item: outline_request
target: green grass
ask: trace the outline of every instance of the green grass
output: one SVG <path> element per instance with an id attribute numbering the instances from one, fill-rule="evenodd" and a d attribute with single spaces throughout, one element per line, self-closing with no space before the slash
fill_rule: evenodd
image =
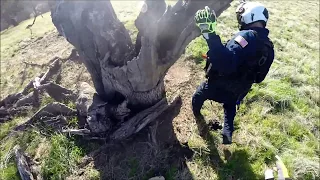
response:
<path id="1" fill-rule="evenodd" d="M 28 155 L 34 156 L 36 152 L 36 150 L 39 144 L 43 139 L 44 137 L 40 135 L 37 131 L 33 129 L 34 130 L 30 130 L 23 132 L 17 132 L 19 133 L 13 135 L 5 141 L 0 145 L 0 179 L 7 180 L 16 179 L 20 179 L 16 165 L 14 156 L 13 149 L 15 145 L 19 145 Z"/>
<path id="2" fill-rule="evenodd" d="M 50 140 L 51 147 L 50 149 L 49 156 L 45 159 L 43 169 L 42 167 L 42 172 L 45 179 L 50 179 L 54 180 L 63 179 L 67 177 L 75 168 L 77 164 L 81 159 L 83 155 L 83 153 L 82 149 L 75 145 L 75 142 L 71 140 L 60 134 L 59 134 L 52 136 Z"/>
<path id="3" fill-rule="evenodd" d="M 20 180 L 19 174 L 17 170 L 16 164 L 15 163 L 12 163 L 8 164 L 6 168 L 2 169 L 0 173 L 1 175 L 0 177 L 4 179 L 2 180 Z"/>
<path id="4" fill-rule="evenodd" d="M 22 122 L 24 119 L 24 117 L 18 117 L 14 118 L 14 119 L 4 123 L 0 124 L 0 130 L 1 128 L 0 135 L 0 140 L 1 140 L 10 133 L 10 132 L 17 124 Z"/>
<path id="5" fill-rule="evenodd" d="M 8 29 L 1 32 L 1 61 L 5 61 L 6 59 L 7 58 L 13 56 L 15 52 L 19 50 L 20 46 L 27 45 L 26 41 L 29 41 L 31 38 L 30 30 L 29 29 L 25 29 L 27 25 L 32 24 L 33 20 L 34 19 L 28 19 L 30 20 L 22 21 L 18 26 L 14 27 L 11 27 Z M 54 30 L 54 26 L 52 23 L 50 13 L 47 13 L 43 14 L 43 19 L 41 16 L 36 18 L 36 22 L 32 28 L 32 38 L 36 38 L 41 37 L 46 33 L 50 31 Z"/>
<path id="6" fill-rule="evenodd" d="M 244 173 L 240 179 L 258 179 L 259 175 L 262 175 L 266 166 L 274 164 L 274 155 L 280 155 L 283 159 L 289 170 L 290 175 L 295 179 L 313 179 L 320 178 L 318 172 L 320 164 L 316 165 L 319 160 L 319 121 L 319 42 L 315 39 L 319 39 L 319 13 L 319 4 L 314 1 L 310 1 L 302 3 L 294 2 L 289 2 L 295 5 L 287 6 L 288 1 L 262 1 L 270 10 L 270 21 L 268 27 L 270 30 L 270 38 L 274 41 L 276 57 L 268 76 L 264 82 L 258 85 L 254 85 L 252 90 L 245 99 L 240 109 L 236 118 L 236 124 L 239 124 L 239 129 L 235 133 L 234 137 L 237 145 L 232 145 L 230 149 L 241 150 L 248 155 L 249 165 L 252 169 L 255 175 Z M 224 41 L 229 38 L 236 29 L 236 21 L 232 13 L 235 8 L 235 4 L 219 17 L 218 32 Z M 200 55 L 206 52 L 205 41 L 200 38 L 195 40 L 189 45 L 187 53 L 197 59 L 201 59 Z M 242 164 L 240 159 L 228 161 L 228 165 L 223 166 L 227 174 L 238 173 L 239 164 Z M 204 114 L 208 116 L 212 115 L 212 106 L 204 106 Z M 197 144 L 195 148 L 204 146 L 201 142 L 192 142 L 200 140 L 197 138 L 191 138 L 188 143 Z M 202 171 L 199 165 L 195 171 Z M 200 61 L 199 66 L 203 67 L 204 63 Z M 302 14 L 304 15 L 298 16 L 291 14 Z M 204 162 L 210 163 L 208 159 Z M 202 169 L 207 169 L 204 165 Z"/>
<path id="7" fill-rule="evenodd" d="M 100 178 L 100 172 L 98 170 L 91 168 L 87 171 L 87 176 L 89 180 L 99 180 Z"/>
<path id="8" fill-rule="evenodd" d="M 21 51 L 26 50 L 31 43 L 51 32 L 55 29 L 52 23 L 50 13 L 45 13 L 42 18 L 41 16 L 37 17 L 36 21 L 32 28 L 32 37 L 29 29 L 24 29 L 33 22 L 33 18 L 20 22 L 18 26 L 8 28 L 8 29 L 1 31 L 0 39 L 1 43 L 0 66 L 1 67 L 0 71 L 1 75 L 0 80 L 0 84 L 1 90 L 0 94 L 1 100 L 5 96 L 13 92 L 16 92 L 22 89 L 29 82 L 21 80 L 25 77 L 28 79 L 34 78 L 38 74 L 40 70 L 32 68 L 28 68 L 26 72 L 23 70 L 27 68 L 21 61 L 40 61 L 40 59 L 32 59 L 21 56 L 16 56 L 17 54 L 21 54 Z M 35 56 L 42 53 L 35 51 L 31 56 Z"/>

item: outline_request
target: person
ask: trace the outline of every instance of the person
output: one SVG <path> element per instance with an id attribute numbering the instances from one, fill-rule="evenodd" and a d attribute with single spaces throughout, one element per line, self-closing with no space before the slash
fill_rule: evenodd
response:
<path id="1" fill-rule="evenodd" d="M 269 31 L 266 27 L 269 16 L 268 11 L 262 4 L 254 2 L 242 2 L 237 9 L 236 14 L 240 31 L 224 45 L 221 42 L 220 36 L 216 34 L 216 26 L 217 24 L 215 12 L 206 7 L 195 14 L 195 21 L 207 43 L 209 50 L 207 54 L 206 76 L 207 80 L 198 87 L 192 98 L 192 110 L 196 118 L 203 118 L 200 111 L 205 100 L 212 100 L 223 104 L 224 112 L 224 124 L 222 132 L 223 144 L 232 144 L 232 136 L 234 129 L 234 118 L 236 114 L 236 106 L 246 95 L 249 91 L 253 83 L 261 83 L 267 74 L 274 58 L 273 44 L 268 37 Z"/>

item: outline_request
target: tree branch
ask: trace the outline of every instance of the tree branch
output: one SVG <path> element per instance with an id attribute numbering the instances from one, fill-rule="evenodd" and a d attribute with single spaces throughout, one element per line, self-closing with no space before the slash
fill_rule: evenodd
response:
<path id="1" fill-rule="evenodd" d="M 139 113 L 132 118 L 127 121 L 110 136 L 111 141 L 112 140 L 123 140 L 134 134 L 138 132 L 154 120 L 167 109 L 170 107 L 174 106 L 181 98 L 180 96 L 175 96 L 172 100 L 168 102 L 165 98 L 160 101 L 153 106 Z"/>
<path id="2" fill-rule="evenodd" d="M 128 32 L 117 18 L 109 1 L 80 2 L 70 1 L 60 1 L 52 10 L 52 19 L 54 24 L 58 30 L 69 42 L 75 46 L 79 53 L 84 58 L 84 63 L 91 75 L 97 93 L 106 101 L 111 101 L 118 92 L 128 100 L 130 105 L 136 105 L 147 107 L 153 105 L 162 99 L 164 95 L 163 79 L 167 71 L 170 67 L 181 55 L 184 51 L 185 47 L 195 38 L 200 35 L 199 31 L 194 24 L 194 15 L 197 10 L 203 8 L 207 5 L 214 9 L 218 15 L 227 8 L 232 0 L 203 0 L 199 1 L 193 0 L 179 0 L 173 7 L 167 6 L 164 0 L 151 1 L 146 0 L 144 5 L 138 17 L 134 23 L 139 31 L 135 49 L 133 47 Z"/>
<path id="3" fill-rule="evenodd" d="M 14 148 L 15 155 L 16 159 L 17 166 L 20 176 L 22 180 L 33 180 L 35 179 L 31 173 L 30 162 L 28 162 L 28 158 L 26 156 L 22 151 L 20 147 L 21 146 L 16 145 Z"/>

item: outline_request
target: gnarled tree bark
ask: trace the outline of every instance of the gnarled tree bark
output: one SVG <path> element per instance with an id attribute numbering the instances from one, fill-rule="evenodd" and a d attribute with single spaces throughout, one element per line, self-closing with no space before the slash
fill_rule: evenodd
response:
<path id="1" fill-rule="evenodd" d="M 75 46 L 80 56 L 82 56 L 85 64 L 92 78 L 96 90 L 100 97 L 107 101 L 113 101 L 116 93 L 127 99 L 130 105 L 142 107 L 149 107 L 162 99 L 164 95 L 164 86 L 163 79 L 167 71 L 172 65 L 181 55 L 188 44 L 200 34 L 194 23 L 193 18 L 195 13 L 198 9 L 203 8 L 207 5 L 216 11 L 217 15 L 227 8 L 232 0 L 203 0 L 199 1 L 193 0 L 179 1 L 173 6 L 167 6 L 164 0 L 159 0 L 155 1 L 146 1 L 140 13 L 135 22 L 136 27 L 139 31 L 135 48 L 126 29 L 116 16 L 110 1 L 59 1 L 51 8 L 52 16 L 52 21 L 58 30 L 69 42 Z"/>
<path id="2" fill-rule="evenodd" d="M 142 9 L 135 22 L 138 32 L 136 43 L 133 44 L 127 30 L 117 17 L 110 1 L 61 1 L 51 2 L 51 11 L 52 21 L 59 32 L 62 35 L 74 46 L 90 74 L 97 94 L 99 99 L 106 103 L 91 101 L 83 102 L 78 98 L 77 105 L 82 110 L 78 110 L 83 118 L 87 116 L 86 120 L 90 130 L 95 133 L 108 132 L 114 131 L 112 139 L 121 139 L 122 135 L 126 136 L 137 131 L 133 128 L 123 127 L 117 130 L 112 129 L 112 124 L 110 120 L 112 117 L 119 122 L 132 117 L 125 123 L 146 126 L 152 119 L 144 119 L 145 113 L 150 111 L 159 104 L 161 104 L 161 109 L 165 109 L 165 99 L 164 77 L 169 68 L 174 64 L 183 53 L 187 45 L 201 33 L 195 25 L 194 20 L 194 15 L 196 11 L 207 6 L 211 7 L 215 11 L 218 16 L 230 5 L 231 0 L 178 0 L 174 6 L 167 6 L 164 0 L 145 0 Z M 142 116 L 140 120 L 136 118 Z M 113 109 L 109 107 L 118 107 Z"/>

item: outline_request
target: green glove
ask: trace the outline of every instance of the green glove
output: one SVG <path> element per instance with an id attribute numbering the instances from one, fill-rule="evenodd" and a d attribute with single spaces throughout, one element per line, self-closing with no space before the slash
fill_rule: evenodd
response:
<path id="1" fill-rule="evenodd" d="M 196 12 L 195 17 L 196 24 L 200 29 L 202 34 L 207 33 L 215 33 L 216 29 L 216 25 L 217 25 L 215 12 L 212 10 L 207 6 L 206 5 L 205 9 L 199 10 Z"/>

